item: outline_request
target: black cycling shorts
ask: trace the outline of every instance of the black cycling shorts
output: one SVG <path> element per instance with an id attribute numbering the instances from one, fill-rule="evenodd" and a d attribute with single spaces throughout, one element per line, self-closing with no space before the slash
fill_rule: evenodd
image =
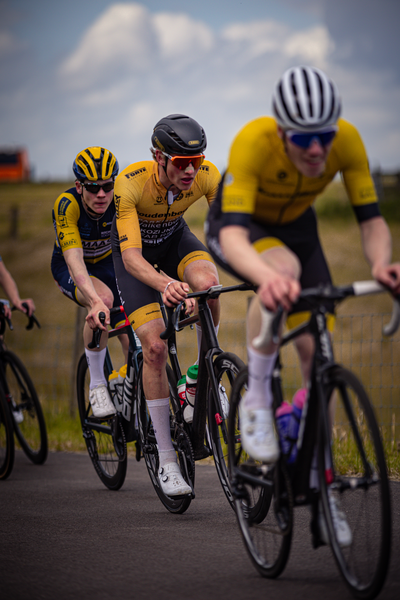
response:
<path id="1" fill-rule="evenodd" d="M 190 230 L 183 220 L 183 225 L 163 242 L 156 245 L 142 245 L 142 255 L 152 266 L 156 266 L 171 278 L 183 281 L 183 276 L 186 266 L 197 260 L 206 260 L 212 262 L 212 258 L 204 245 Z M 159 302 L 159 294 L 156 290 L 137 279 L 128 273 L 124 266 L 119 244 L 115 217 L 111 231 L 113 259 L 119 293 L 126 312 L 132 325 L 135 329 L 146 323 L 158 318 L 162 318 Z"/>

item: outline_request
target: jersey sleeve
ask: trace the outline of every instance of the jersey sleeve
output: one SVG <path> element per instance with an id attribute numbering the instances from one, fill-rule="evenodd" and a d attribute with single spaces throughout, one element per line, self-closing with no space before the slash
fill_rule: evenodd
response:
<path id="1" fill-rule="evenodd" d="M 135 180 L 135 171 L 131 171 L 129 167 L 116 177 L 114 192 L 114 197 L 116 208 L 116 223 L 121 251 L 122 252 L 128 248 L 142 248 L 142 243 L 139 220 L 136 207 L 140 197 L 141 191 Z"/>
<path id="2" fill-rule="evenodd" d="M 266 156 L 267 152 L 266 145 L 266 138 L 263 134 L 260 122 L 256 120 L 246 125 L 237 135 L 232 144 L 229 155 L 228 165 L 222 186 L 222 192 L 221 207 L 224 225 L 240 225 L 247 226 L 251 216 L 254 212 L 256 197 L 260 179 L 259 175 L 262 170 L 262 161 Z"/>
<path id="3" fill-rule="evenodd" d="M 200 169 L 206 168 L 208 171 L 208 182 L 207 186 L 208 188 L 204 195 L 206 197 L 209 207 L 217 196 L 218 188 L 221 178 L 220 172 L 215 165 L 207 161 Z"/>
<path id="4" fill-rule="evenodd" d="M 378 200 L 374 184 L 370 174 L 368 160 L 365 148 L 363 142 L 359 133 L 355 127 L 349 123 L 344 122 L 341 125 L 341 137 L 338 141 L 340 144 L 340 150 L 343 162 L 341 169 L 342 176 L 346 190 L 358 221 L 361 222 L 380 215 Z"/>
<path id="5" fill-rule="evenodd" d="M 56 200 L 53 211 L 53 217 L 57 240 L 57 245 L 61 248 L 62 252 L 71 248 L 82 248 L 82 242 L 78 225 L 78 221 L 80 214 L 80 208 L 74 196 L 68 192 L 60 195 Z"/>

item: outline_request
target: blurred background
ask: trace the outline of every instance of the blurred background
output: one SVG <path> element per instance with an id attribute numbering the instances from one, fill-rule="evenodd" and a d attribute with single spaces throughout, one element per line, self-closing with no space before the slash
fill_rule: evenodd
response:
<path id="1" fill-rule="evenodd" d="M 61 295 L 51 278 L 50 265 L 54 236 L 50 214 L 56 197 L 73 184 L 71 164 L 78 151 L 90 145 L 104 145 L 117 156 L 121 169 L 135 161 L 149 159 L 151 128 L 162 116 L 177 112 L 189 114 L 204 126 L 208 140 L 206 156 L 223 172 L 233 135 L 250 119 L 270 112 L 272 86 L 286 68 L 304 63 L 322 68 L 337 84 L 343 100 L 343 117 L 355 124 L 364 139 L 383 212 L 393 232 L 394 260 L 400 260 L 400 47 L 398 32 L 400 5 L 398 0 L 268 0 L 226 0 L 194 2 L 150 0 L 139 2 L 103 0 L 71 0 L 66 4 L 47 0 L 0 0 L 0 254 L 19 285 L 21 296 L 34 298 L 42 328 L 27 332 L 23 315 L 13 315 L 15 330 L 6 332 L 6 342 L 23 358 L 40 393 L 50 431 L 50 448 L 66 450 L 83 447 L 77 421 L 74 382 L 76 361 L 82 349 L 80 333 L 85 312 Z M 334 338 L 338 360 L 354 368 L 370 391 L 391 453 L 398 455 L 400 439 L 400 337 L 382 341 L 381 326 L 391 308 L 388 297 L 346 302 L 340 309 Z M 322 240 L 335 283 L 371 278 L 360 245 L 358 229 L 340 180 L 336 180 L 316 204 Z M 220 345 L 246 359 L 244 320 L 248 299 L 245 294 L 224 296 Z M 201 239 L 207 207 L 205 200 L 188 210 L 188 223 Z M 186 369 L 195 359 L 195 341 L 190 331 L 181 334 L 182 360 Z M 288 400 L 299 384 L 297 359 L 289 354 L 286 384 Z M 220 272 L 223 284 L 233 280 Z"/>

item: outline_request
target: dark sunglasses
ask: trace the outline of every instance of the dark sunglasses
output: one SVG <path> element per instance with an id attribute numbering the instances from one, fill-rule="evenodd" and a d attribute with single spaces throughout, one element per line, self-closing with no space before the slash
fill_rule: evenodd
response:
<path id="1" fill-rule="evenodd" d="M 112 181 L 100 185 L 100 184 L 96 183 L 86 182 L 81 182 L 81 185 L 89 192 L 96 195 L 99 193 L 100 189 L 107 193 L 114 189 L 114 181 Z"/>
<path id="2" fill-rule="evenodd" d="M 202 154 L 191 156 L 172 156 L 164 152 L 161 153 L 171 160 L 173 166 L 181 170 L 186 170 L 191 163 L 196 171 L 201 165 L 204 161 L 206 155 Z"/>
<path id="3" fill-rule="evenodd" d="M 294 130 L 290 130 L 284 131 L 289 140 L 294 144 L 300 147 L 305 149 L 309 148 L 315 138 L 323 147 L 331 143 L 335 136 L 337 131 L 337 127 L 331 127 L 331 128 L 319 131 L 307 133 L 301 132 Z"/>

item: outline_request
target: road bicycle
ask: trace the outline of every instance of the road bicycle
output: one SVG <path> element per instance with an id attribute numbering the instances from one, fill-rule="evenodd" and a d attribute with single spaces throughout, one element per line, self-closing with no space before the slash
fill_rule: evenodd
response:
<path id="1" fill-rule="evenodd" d="M 157 445 L 150 416 L 148 412 L 142 379 L 142 349 L 122 306 L 112 309 L 110 313 L 120 312 L 125 320 L 124 324 L 109 331 L 109 338 L 125 333 L 129 336 L 129 351 L 126 375 L 120 400 L 114 394 L 113 400 L 117 410 L 116 416 L 106 420 L 99 420 L 92 416 L 89 400 L 89 376 L 85 354 L 80 359 L 77 375 L 77 389 L 79 412 L 84 436 L 90 457 L 101 480 L 109 489 L 116 490 L 122 486 L 125 478 L 127 465 L 127 443 L 136 441 L 136 460 L 144 457 L 151 481 L 162 503 L 171 513 L 184 513 L 194 498 L 195 462 L 209 456 L 213 457 L 221 484 L 229 502 L 233 507 L 233 498 L 230 491 L 227 468 L 227 420 L 229 412 L 229 394 L 235 377 L 244 364 L 239 357 L 229 352 L 223 352 L 219 346 L 207 301 L 227 292 L 254 289 L 244 284 L 224 288 L 220 285 L 212 287 L 205 291 L 188 294 L 188 298 L 197 299 L 198 313 L 193 316 L 185 315 L 182 304 L 167 310 L 159 296 L 166 327 L 160 338 L 167 340 L 169 360 L 167 367 L 170 397 L 170 418 L 171 436 L 183 476 L 192 489 L 192 493 L 181 497 L 169 497 L 164 494 L 159 482 L 159 459 Z M 176 333 L 199 322 L 202 328 L 202 339 L 195 401 L 192 423 L 187 423 L 183 416 L 183 407 L 178 396 L 177 383 L 182 375 L 177 349 Z M 107 347 L 105 366 L 105 373 L 107 381 L 113 369 L 110 353 Z M 98 340 L 93 343 L 98 346 Z"/>
<path id="2" fill-rule="evenodd" d="M 241 447 L 239 409 L 241 399 L 247 388 L 247 367 L 239 373 L 233 385 L 229 421 L 229 477 L 235 505 L 237 520 L 246 549 L 254 566 L 263 577 L 277 578 L 285 568 L 289 556 L 294 523 L 294 507 L 306 505 L 310 506 L 310 523 L 313 547 L 323 544 L 318 524 L 318 511 L 322 508 L 331 549 L 340 572 L 352 594 L 357 598 L 369 599 L 377 596 L 384 583 L 389 565 L 391 542 L 391 513 L 390 492 L 384 451 L 379 429 L 369 398 L 361 383 L 353 373 L 335 362 L 331 340 L 327 330 L 326 311 L 322 302 L 328 299 L 336 304 L 349 297 L 388 291 L 373 280 L 339 287 L 329 285 L 303 290 L 299 297 L 309 303 L 311 316 L 308 322 L 285 334 L 280 343 L 280 349 L 304 333 L 310 333 L 315 343 L 312 373 L 308 388 L 308 400 L 302 412 L 297 442 L 292 440 L 292 447 L 285 453 L 280 439 L 281 454 L 276 464 L 268 465 L 251 460 Z M 337 539 L 334 526 L 335 512 L 330 511 L 333 496 L 350 526 L 351 536 L 345 545 Z M 284 397 L 281 378 L 282 362 L 279 351 L 271 379 L 274 412 L 282 404 Z M 399 302 L 395 301 L 391 322 L 384 329 L 384 335 L 391 335 L 397 330 L 400 320 Z M 282 311 L 281 310 L 268 330 L 276 342 Z M 312 469 L 317 469 L 319 485 L 310 488 L 310 474 Z M 294 443 L 297 447 L 297 457 L 292 465 L 287 461 Z"/>
<path id="3" fill-rule="evenodd" d="M 0 479 L 6 479 L 12 471 L 15 453 L 14 440 L 14 432 L 21 447 L 28 458 L 35 464 L 43 464 L 47 457 L 48 452 L 47 431 L 42 409 L 33 383 L 27 370 L 18 356 L 8 349 L 4 341 L 5 326 L 7 321 L 10 329 L 13 329 L 12 322 L 4 317 L 4 304 L 10 305 L 7 300 L 0 300 Z M 31 330 L 34 325 L 41 327 L 33 314 L 28 319 L 26 329 Z"/>

